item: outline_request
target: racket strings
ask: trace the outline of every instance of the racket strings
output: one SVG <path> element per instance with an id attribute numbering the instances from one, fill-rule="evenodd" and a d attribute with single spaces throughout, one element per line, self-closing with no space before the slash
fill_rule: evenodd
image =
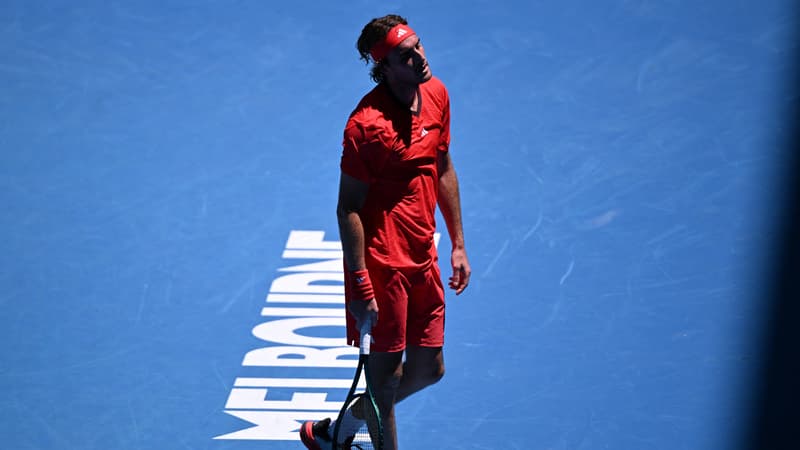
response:
<path id="1" fill-rule="evenodd" d="M 380 419 L 378 412 L 377 407 L 368 396 L 364 395 L 357 402 L 358 413 L 362 418 L 362 426 L 354 435 L 349 448 L 353 450 L 373 450 L 381 448 L 381 439 L 382 433 Z"/>
<path id="2" fill-rule="evenodd" d="M 373 443 L 379 444 L 382 435 L 380 418 L 378 412 L 377 406 L 366 396 L 363 400 L 364 406 L 362 409 L 365 425 L 362 429 L 366 429 Z M 380 445 L 376 445 L 376 447 L 380 447 Z"/>
<path id="3" fill-rule="evenodd" d="M 340 414 L 341 423 L 338 427 L 335 439 L 338 443 L 334 445 L 335 448 L 345 450 L 382 450 L 383 431 L 377 405 L 371 394 L 371 389 L 367 380 L 369 378 L 368 365 L 364 364 L 363 371 L 357 370 L 357 380 L 353 384 L 366 385 L 366 389 L 356 393 L 352 391 L 348 394 L 347 404 Z M 365 363 L 365 355 L 361 355 L 361 363 Z"/>
<path id="4" fill-rule="evenodd" d="M 368 421 L 367 417 L 375 417 L 374 413 L 370 415 L 365 413 L 370 409 L 366 404 L 370 403 L 369 397 L 362 392 L 354 396 L 350 401 L 341 419 L 341 424 L 338 433 L 339 439 L 338 449 L 347 450 L 375 450 L 381 448 L 374 445 L 369 429 L 375 426 L 375 420 Z"/>
<path id="5" fill-rule="evenodd" d="M 359 395 L 351 402 L 341 418 L 341 422 L 338 434 L 340 442 L 356 434 L 364 425 L 365 421 L 357 416 L 362 416 L 359 406 L 362 396 Z"/>
<path id="6" fill-rule="evenodd" d="M 353 450 L 376 450 L 376 446 L 373 445 L 372 439 L 366 425 L 353 436 L 353 440 L 345 444 L 344 449 Z"/>

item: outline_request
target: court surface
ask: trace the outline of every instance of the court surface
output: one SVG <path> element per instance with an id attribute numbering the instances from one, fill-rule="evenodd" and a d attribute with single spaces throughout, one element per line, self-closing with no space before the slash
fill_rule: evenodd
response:
<path id="1" fill-rule="evenodd" d="M 147 1 L 5 1 L 0 5 L 0 288 L 0 447 L 11 449 L 299 449 L 296 421 L 335 414 L 355 363 L 342 344 L 341 280 L 334 213 L 342 128 L 348 114 L 372 84 L 355 50 L 355 40 L 367 20 L 393 11 L 405 15 L 422 38 L 434 74 L 447 84 L 452 100 L 452 154 L 460 179 L 465 232 L 474 276 L 465 294 L 448 298 L 445 380 L 397 406 L 402 449 L 730 449 L 746 420 L 764 301 L 759 295 L 770 254 L 784 139 L 783 110 L 797 93 L 784 79 L 790 68 L 794 28 L 790 1 L 436 1 L 371 2 Z M 440 256 L 447 277 L 449 239 L 441 225 Z"/>

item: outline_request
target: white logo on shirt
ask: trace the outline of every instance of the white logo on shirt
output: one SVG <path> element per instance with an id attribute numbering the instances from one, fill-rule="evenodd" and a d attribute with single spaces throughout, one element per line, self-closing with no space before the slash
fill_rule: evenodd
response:
<path id="1" fill-rule="evenodd" d="M 425 137 L 428 133 L 428 131 L 424 128 L 422 128 L 421 133 L 421 137 Z"/>

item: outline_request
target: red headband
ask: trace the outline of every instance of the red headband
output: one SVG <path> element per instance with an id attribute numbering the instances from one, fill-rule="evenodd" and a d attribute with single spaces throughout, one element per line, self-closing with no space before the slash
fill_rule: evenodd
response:
<path id="1" fill-rule="evenodd" d="M 408 25 L 398 24 L 389 30 L 389 31 L 383 41 L 376 43 L 370 51 L 370 55 L 375 62 L 379 62 L 388 55 L 391 50 L 396 47 L 407 38 L 415 35 L 416 34 Z"/>

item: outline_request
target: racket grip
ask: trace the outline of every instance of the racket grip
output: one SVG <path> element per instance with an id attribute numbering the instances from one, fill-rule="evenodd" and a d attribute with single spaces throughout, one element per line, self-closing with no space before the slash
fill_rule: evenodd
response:
<path id="1" fill-rule="evenodd" d="M 361 340 L 360 345 L 360 355 L 368 355 L 370 352 L 371 337 L 371 333 L 372 325 L 371 320 L 366 320 L 362 325 L 360 331 L 360 336 Z"/>

